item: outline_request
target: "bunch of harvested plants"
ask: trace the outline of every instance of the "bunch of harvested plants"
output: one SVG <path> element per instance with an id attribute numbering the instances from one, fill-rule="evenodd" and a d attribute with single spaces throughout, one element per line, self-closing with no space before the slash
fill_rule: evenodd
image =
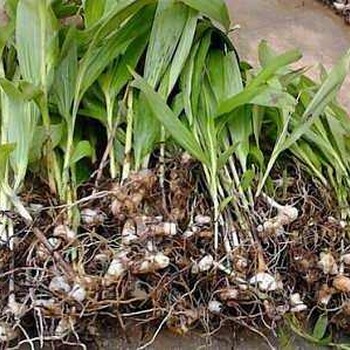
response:
<path id="1" fill-rule="evenodd" d="M 153 325 L 158 330 L 142 347 L 149 345 L 164 326 L 181 335 L 197 327 L 211 335 L 225 324 L 241 325 L 257 332 L 265 328 L 274 331 L 285 325 L 315 342 L 331 344 L 330 329 L 349 329 L 350 261 L 349 239 L 350 137 L 348 115 L 334 100 L 349 68 L 349 51 L 330 72 L 321 69 L 320 84 L 305 77 L 305 69 L 293 69 L 291 65 L 302 57 L 296 49 L 279 55 L 263 41 L 259 47 L 260 69 L 241 61 L 228 36 L 230 21 L 224 0 L 129 0 L 109 1 L 9 0 L 5 2 L 6 18 L 0 37 L 0 215 L 0 340 L 5 347 L 19 348 L 25 342 L 34 348 L 47 342 L 84 345 L 81 336 L 92 329 L 98 317 L 116 317 L 122 329 L 132 325 Z"/>

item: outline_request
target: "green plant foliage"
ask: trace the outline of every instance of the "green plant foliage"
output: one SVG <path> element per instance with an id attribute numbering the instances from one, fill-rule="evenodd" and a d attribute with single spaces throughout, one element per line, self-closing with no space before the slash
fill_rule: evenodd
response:
<path id="1" fill-rule="evenodd" d="M 197 159 L 204 163 L 208 162 L 207 158 L 197 141 L 187 127 L 181 122 L 158 94 L 154 92 L 149 84 L 139 76 L 135 74 L 135 81 L 133 85 L 144 93 L 148 103 L 148 107 L 152 110 L 154 116 L 165 126 L 168 131 L 182 147 Z"/>
<path id="2" fill-rule="evenodd" d="M 340 205 L 346 206 L 348 199 L 346 188 L 349 184 L 349 128 L 344 111 L 333 101 L 348 71 L 350 52 L 331 71 L 321 70 L 322 84 L 317 84 L 304 76 L 305 69 L 292 70 L 289 65 L 300 59 L 301 55 L 296 49 L 278 55 L 264 40 L 259 47 L 260 70 L 254 70 L 240 61 L 230 41 L 222 30 L 229 30 L 230 20 L 224 0 L 203 1 L 191 0 L 154 0 L 84 1 L 80 4 L 46 0 L 7 1 L 9 20 L 1 36 L 1 48 L 5 65 L 2 65 L 2 102 L 2 143 L 14 142 L 17 146 L 10 156 L 11 170 L 15 175 L 16 190 L 20 188 L 30 162 L 46 162 L 48 182 L 64 201 L 75 198 L 77 166 L 85 159 L 95 159 L 99 137 L 89 128 L 85 133 L 77 130 L 80 120 L 94 120 L 105 129 L 106 155 L 111 177 L 117 179 L 131 171 L 147 167 L 151 155 L 159 149 L 163 157 L 168 142 L 189 153 L 201 163 L 216 216 L 221 203 L 239 192 L 240 207 L 248 209 L 247 204 L 254 205 L 254 197 L 261 194 L 278 159 L 288 152 L 293 154 L 325 185 L 332 184 Z M 67 25 L 57 19 L 73 15 L 82 16 L 83 26 Z M 267 141 L 273 146 L 271 154 L 265 155 L 260 147 Z M 15 39 L 13 47 L 12 33 Z"/>
<path id="3" fill-rule="evenodd" d="M 47 0 L 6 0 L 9 21 L 0 30 L 0 210 L 15 210 L 30 223 L 31 217 L 19 197 L 29 171 L 49 185 L 53 196 L 69 208 L 67 216 L 61 219 L 77 229 L 80 218 L 76 208 L 78 187 L 85 179 L 98 185 L 101 178 L 110 177 L 114 183 L 124 184 L 131 173 L 146 169 L 158 161 L 160 193 L 167 187 L 167 159 L 179 159 L 183 153 L 189 154 L 196 163 L 198 182 L 211 211 L 214 231 L 214 251 L 224 248 L 229 257 L 233 248 L 226 244 L 233 228 L 242 231 L 246 240 L 260 246 L 260 240 L 255 242 L 257 226 L 261 219 L 255 209 L 258 200 L 276 192 L 278 186 L 270 174 L 279 170 L 283 179 L 290 177 L 288 170 L 280 170 L 285 159 L 299 165 L 336 198 L 342 219 L 350 219 L 350 125 L 347 113 L 336 103 L 336 96 L 349 70 L 350 51 L 343 56 L 329 73 L 321 66 L 320 82 L 314 82 L 305 75 L 307 68 L 294 69 L 291 65 L 301 59 L 298 49 L 278 54 L 264 40 L 259 47 L 260 67 L 254 69 L 240 59 L 227 34 L 230 28 L 229 14 L 224 0 L 97 0 L 71 1 Z M 294 317 L 287 321 L 293 331 L 317 344 L 332 345 L 328 315 L 323 313 L 317 320 L 311 335 L 306 333 Z M 0 223 L 0 237 L 9 239 L 14 228 L 6 221 Z M 223 270 L 230 259 L 225 257 L 219 269 Z M 163 197 L 165 209 L 168 199 Z"/>
<path id="4" fill-rule="evenodd" d="M 228 30 L 230 26 L 230 20 L 227 5 L 226 7 L 225 1 L 221 0 L 214 0 L 209 2 L 205 0 L 180 0 L 184 3 L 189 6 L 190 6 L 200 12 L 223 25 L 226 30 Z"/>
<path id="5" fill-rule="evenodd" d="M 3 144 L 1 145 L 0 146 L 0 178 L 3 179 L 7 176 L 6 175 L 8 160 L 11 154 L 15 148 L 15 145 L 13 144 Z"/>
<path id="6" fill-rule="evenodd" d="M 324 314 L 320 315 L 315 325 L 313 330 L 313 334 L 312 334 L 315 339 L 321 340 L 325 337 L 328 324 L 328 318 L 327 314 Z"/>

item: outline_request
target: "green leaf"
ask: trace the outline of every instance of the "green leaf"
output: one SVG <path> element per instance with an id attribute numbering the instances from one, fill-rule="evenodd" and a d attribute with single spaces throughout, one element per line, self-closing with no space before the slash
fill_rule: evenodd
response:
<path id="1" fill-rule="evenodd" d="M 277 72 L 291 64 L 301 59 L 302 55 L 299 50 L 291 50 L 286 52 L 271 59 L 266 65 L 254 79 L 250 81 L 247 87 L 255 87 L 265 83 L 275 76 Z"/>
<path id="2" fill-rule="evenodd" d="M 202 90 L 203 86 L 203 72 L 205 72 L 206 66 L 206 61 L 211 42 L 212 36 L 212 31 L 208 30 L 202 37 L 197 50 L 195 51 L 195 55 L 193 63 L 193 70 L 190 77 L 192 78 L 191 85 L 189 93 L 190 95 L 190 99 L 191 113 L 193 113 L 193 118 L 197 114 L 198 110 L 199 100 Z M 187 72 L 184 73 L 187 74 Z"/>
<path id="3" fill-rule="evenodd" d="M 230 27 L 230 19 L 228 9 L 226 4 L 224 0 L 181 0 L 182 2 L 198 11 L 199 12 L 218 22 L 228 31 Z"/>
<path id="4" fill-rule="evenodd" d="M 303 162 L 308 166 L 311 175 L 316 176 L 320 179 L 325 186 L 327 186 L 327 181 L 322 173 L 322 165 L 320 159 L 320 155 L 317 151 L 317 149 L 312 148 L 310 144 L 302 140 L 298 140 L 300 141 L 291 146 L 290 150 Z"/>
<path id="5" fill-rule="evenodd" d="M 236 54 L 232 51 L 225 54 L 222 50 L 215 49 L 217 50 L 210 50 L 208 57 L 208 61 L 207 65 L 209 78 L 211 86 L 218 101 L 222 101 L 242 91 L 243 89 L 243 85 L 242 78 L 239 65 Z"/>
<path id="6" fill-rule="evenodd" d="M 1 83 L 1 105 L 2 109 L 1 122 L 1 137 L 3 143 L 12 143 L 16 144 L 15 150 L 11 153 L 10 162 L 14 174 L 13 191 L 18 191 L 26 174 L 30 149 L 34 134 L 34 129 L 38 119 L 39 114 L 38 109 L 34 102 L 28 101 L 24 99 L 22 94 L 13 83 L 9 82 L 2 78 Z"/>
<path id="7" fill-rule="evenodd" d="M 145 80 L 135 73 L 134 74 L 135 80 L 132 85 L 141 90 L 144 94 L 147 100 L 148 104 L 154 115 L 163 125 L 174 139 L 188 152 L 202 163 L 209 164 L 209 162 L 201 147 L 196 139 L 183 123 L 179 120 L 161 97 L 160 95 L 155 92 Z"/>
<path id="8" fill-rule="evenodd" d="M 75 176 L 76 176 L 75 182 L 76 180 L 76 185 L 80 185 L 86 183 L 89 179 L 91 175 L 91 169 L 88 165 L 83 162 L 82 162 L 76 167 L 75 172 L 76 172 Z"/>
<path id="9" fill-rule="evenodd" d="M 219 170 L 225 166 L 228 160 L 236 150 L 238 145 L 238 141 L 234 144 L 229 146 L 224 152 L 219 155 L 218 160 L 218 170 Z"/>
<path id="10" fill-rule="evenodd" d="M 186 116 L 189 122 L 190 126 L 192 126 L 194 118 L 191 98 L 192 90 L 192 81 L 194 73 L 194 62 L 197 52 L 199 48 L 199 42 L 192 47 L 190 55 L 187 61 L 183 71 L 180 77 L 180 82 L 182 93 L 184 107 Z"/>
<path id="11" fill-rule="evenodd" d="M 2 89 L 6 94 L 9 97 L 14 100 L 21 101 L 23 102 L 25 99 L 23 95 L 16 85 L 11 81 L 8 80 L 4 78 L 1 78 L 0 81 L 0 85 Z"/>
<path id="12" fill-rule="evenodd" d="M 72 2 L 64 2 L 61 0 L 52 0 L 52 8 L 57 18 L 65 18 L 67 17 L 76 15 L 79 10 L 80 6 L 78 3 Z"/>
<path id="13" fill-rule="evenodd" d="M 196 11 L 188 11 L 188 16 L 187 21 L 185 25 L 175 53 L 170 66 L 168 84 L 166 96 L 169 96 L 179 78 L 180 74 L 184 67 L 190 53 L 192 47 L 195 34 L 196 30 L 198 17 Z"/>
<path id="14" fill-rule="evenodd" d="M 259 61 L 261 66 L 264 67 L 268 66 L 268 65 L 272 60 L 278 56 L 278 53 L 271 48 L 266 40 L 262 40 L 259 45 L 258 51 L 259 53 Z M 282 76 L 281 75 L 281 79 L 285 78 L 286 76 L 290 76 L 289 79 L 296 78 L 300 74 L 305 72 L 305 68 L 301 68 L 294 71 L 290 71 L 290 68 L 286 66 L 287 67 L 282 67 L 279 72 Z"/>
<path id="15" fill-rule="evenodd" d="M 260 137 L 262 126 L 263 123 L 265 110 L 264 107 L 256 105 L 255 104 L 252 108 L 253 129 L 255 140 L 257 147 L 261 146 L 260 145 Z"/>
<path id="16" fill-rule="evenodd" d="M 108 37 L 117 30 L 120 29 L 123 24 L 133 16 L 147 5 L 155 2 L 154 0 L 109 0 L 106 5 L 106 9 L 108 14 L 99 21 L 85 30 L 80 33 L 80 40 L 83 47 L 89 45 L 98 46 Z M 113 4 L 109 4 L 112 2 L 113 1 Z"/>
<path id="17" fill-rule="evenodd" d="M 265 169 L 264 154 L 261 149 L 257 146 L 253 144 L 250 146 L 249 153 L 249 157 L 251 157 L 254 162 L 258 164 L 260 171 L 262 171 Z"/>
<path id="18" fill-rule="evenodd" d="M 321 346 L 327 346 L 331 345 L 332 337 L 331 333 L 329 336 L 328 336 L 322 339 L 321 340 L 314 337 L 303 330 L 303 328 L 295 318 L 291 318 L 288 323 L 292 331 L 301 337 L 312 343 L 315 343 Z"/>
<path id="19" fill-rule="evenodd" d="M 255 173 L 254 170 L 250 169 L 247 169 L 243 174 L 241 178 L 241 182 L 240 182 L 242 190 L 245 191 L 251 188 L 253 182 L 255 177 Z"/>
<path id="20" fill-rule="evenodd" d="M 217 158 L 219 146 L 218 144 L 217 129 L 215 124 L 214 115 L 217 104 L 215 98 L 213 91 L 207 78 L 205 75 L 203 80 L 202 78 L 201 90 L 201 94 L 199 95 L 198 108 L 196 116 L 194 123 L 194 127 L 196 131 L 197 137 L 202 146 L 206 153 L 211 159 L 211 163 L 212 169 L 216 167 Z M 214 172 L 217 170 L 213 170 Z"/>
<path id="21" fill-rule="evenodd" d="M 93 0 L 84 0 L 84 15 L 86 28 L 91 26 L 100 20 L 104 13 L 105 9 L 105 4 L 106 0 L 97 0 L 99 1 Z"/>
<path id="22" fill-rule="evenodd" d="M 267 88 L 266 83 L 273 79 L 274 77 L 280 69 L 300 59 L 302 54 L 297 50 L 292 50 L 278 56 L 272 59 L 261 71 L 256 77 L 252 79 L 242 92 L 238 93 L 227 99 L 226 99 L 219 104 L 218 115 L 222 115 L 231 111 L 242 105 L 249 103 L 255 98 L 261 94 L 266 92 Z"/>
<path id="23" fill-rule="evenodd" d="M 246 171 L 247 165 L 247 158 L 249 154 L 250 148 L 250 143 L 249 138 L 253 131 L 251 112 L 251 108 L 244 106 L 237 109 L 230 114 L 231 117 L 227 124 L 232 142 L 238 143 L 236 150 L 236 154 L 241 164 L 243 171 Z"/>
<path id="24" fill-rule="evenodd" d="M 266 86 L 261 86 L 263 87 L 246 88 L 242 91 L 229 98 L 225 100 L 219 104 L 217 116 L 222 116 L 223 123 L 227 121 L 229 112 L 233 111 L 239 107 L 246 104 L 250 103 L 254 97 L 255 98 L 265 92 L 268 87 Z"/>
<path id="25" fill-rule="evenodd" d="M 19 81 L 15 83 L 9 80 L 4 78 L 0 78 L 0 85 L 2 89 L 6 94 L 10 98 L 21 102 L 30 101 L 35 101 L 39 105 L 43 95 L 43 91 L 39 88 L 30 83 L 23 81 Z"/>
<path id="26" fill-rule="evenodd" d="M 290 112 L 294 111 L 296 105 L 296 101 L 293 96 L 288 93 L 281 90 L 281 89 L 270 87 L 263 91 L 249 102 L 253 103 L 252 104 L 269 107 L 276 107 L 285 109 L 290 111 Z"/>
<path id="27" fill-rule="evenodd" d="M 5 47 L 10 37 L 13 35 L 15 27 L 15 8 L 18 4 L 13 4 L 12 12 L 10 7 L 10 9 L 9 10 L 9 5 L 7 0 L 6 8 L 7 18 L 2 17 L 0 25 L 0 57 L 2 57 L 2 54 Z M 5 7 L 5 3 L 4 5 L 2 2 L 1 7 Z"/>
<path id="28" fill-rule="evenodd" d="M 107 71 L 101 76 L 100 81 L 102 89 L 105 94 L 112 95 L 113 99 L 127 83 L 132 77 L 128 67 L 134 70 L 141 57 L 145 49 L 148 41 L 149 34 L 147 31 L 145 34 L 138 37 L 130 44 L 123 55 L 115 61 Z"/>
<path id="29" fill-rule="evenodd" d="M 51 0 L 19 0 L 17 9 L 16 32 L 16 45 L 21 74 L 24 80 L 48 90 L 53 78 L 53 69 L 57 59 L 58 49 L 57 26 L 57 21 L 53 12 L 50 6 Z"/>
<path id="30" fill-rule="evenodd" d="M 311 68 L 308 67 L 304 67 L 290 71 L 287 73 L 281 76 L 279 79 L 280 82 L 283 87 L 290 87 L 292 83 L 293 84 L 298 84 L 299 81 L 304 77 L 306 72 Z"/>
<path id="31" fill-rule="evenodd" d="M 135 168 L 139 169 L 142 163 L 143 158 L 152 151 L 152 147 L 160 135 L 160 124 L 159 119 L 155 118 L 154 114 L 147 101 L 145 95 L 141 92 L 138 98 L 134 98 L 134 116 L 135 124 L 133 130 L 133 143 L 135 162 Z"/>
<path id="32" fill-rule="evenodd" d="M 61 51 L 59 62 L 55 72 L 55 78 L 52 92 L 60 113 L 67 121 L 71 113 L 71 109 L 74 97 L 75 87 L 77 76 L 78 63 L 77 48 L 75 37 L 75 29 L 73 28 L 66 34 L 66 38 Z"/>
<path id="33" fill-rule="evenodd" d="M 29 163 L 33 163 L 42 159 L 43 155 L 43 146 L 49 137 L 52 143 L 52 147 L 54 148 L 60 144 L 63 134 L 63 130 L 64 126 L 61 122 L 60 124 L 52 124 L 50 127 L 50 133 L 51 134 L 47 135 L 47 130 L 42 126 L 36 126 L 35 130 L 34 132 L 35 136 L 32 141 L 29 154 Z"/>
<path id="34" fill-rule="evenodd" d="M 88 98 L 84 98 L 83 101 L 81 109 L 79 109 L 79 115 L 91 118 L 96 120 L 106 127 L 107 127 L 107 115 L 105 106 L 99 101 Z"/>
<path id="35" fill-rule="evenodd" d="M 123 0 L 105 0 L 105 10 L 104 14 L 108 14 L 111 10 L 113 10 L 114 7 L 118 5 L 118 3 L 122 1 Z"/>
<path id="36" fill-rule="evenodd" d="M 4 144 L 0 145 L 0 184 L 2 183 L 5 177 L 6 170 L 7 168 L 8 162 L 10 155 L 14 150 L 15 148 L 15 144 L 11 143 L 13 144 Z"/>
<path id="37" fill-rule="evenodd" d="M 176 116 L 179 117 L 183 111 L 184 109 L 183 95 L 182 92 L 179 92 L 174 98 L 171 104 L 171 108 Z"/>
<path id="38" fill-rule="evenodd" d="M 259 58 L 259 62 L 262 67 L 266 67 L 271 60 L 278 55 L 268 44 L 269 43 L 265 40 L 262 40 L 259 45 L 258 52 Z"/>
<path id="39" fill-rule="evenodd" d="M 170 63 L 186 24 L 188 16 L 188 8 L 181 3 L 177 3 L 173 0 L 167 1 L 159 1 L 155 17 L 153 23 L 149 44 L 145 60 L 144 76 L 146 80 L 153 88 L 157 87 L 160 80 Z"/>
<path id="40" fill-rule="evenodd" d="M 350 60 L 350 49 L 331 71 L 325 81 L 324 81 L 314 97 L 308 105 L 303 114 L 302 120 L 285 143 L 283 148 L 287 149 L 304 134 L 305 134 L 310 127 L 321 114 L 325 110 L 326 106 L 332 102 L 339 90 L 349 70 Z"/>
<path id="41" fill-rule="evenodd" d="M 83 95 L 89 87 L 93 84 L 108 65 L 118 56 L 124 53 L 131 43 L 138 37 L 143 35 L 150 30 L 154 11 L 152 7 L 147 7 L 137 13 L 127 21 L 127 23 L 120 28 L 114 31 L 102 42 L 97 41 L 97 37 L 99 37 L 101 33 L 97 33 L 88 50 L 84 55 L 80 62 L 77 77 L 77 82 L 75 90 L 75 100 L 76 108 Z"/>
<path id="42" fill-rule="evenodd" d="M 328 316 L 327 314 L 324 314 L 320 315 L 314 327 L 312 335 L 315 339 L 322 340 L 325 336 L 328 324 Z"/>
<path id="43" fill-rule="evenodd" d="M 88 158 L 92 156 L 93 154 L 93 150 L 89 142 L 90 141 L 84 140 L 83 141 L 79 141 L 77 145 L 75 145 L 73 153 L 70 160 L 70 166 L 77 163 L 82 159 L 87 157 Z"/>

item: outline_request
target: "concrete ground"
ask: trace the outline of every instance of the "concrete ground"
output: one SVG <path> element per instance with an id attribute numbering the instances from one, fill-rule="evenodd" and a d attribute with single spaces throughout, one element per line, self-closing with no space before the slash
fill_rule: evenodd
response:
<path id="1" fill-rule="evenodd" d="M 317 76 L 316 64 L 321 63 L 329 69 L 336 62 L 338 58 L 350 48 L 350 26 L 344 24 L 343 19 L 321 3 L 315 0 L 227 0 L 230 10 L 233 23 L 242 27 L 232 35 L 234 41 L 241 56 L 253 63 L 257 63 L 257 48 L 260 41 L 265 38 L 277 50 L 281 52 L 292 48 L 299 48 L 303 53 L 302 65 L 315 66 L 311 71 L 313 78 Z M 340 93 L 341 102 L 350 110 L 350 74 Z"/>

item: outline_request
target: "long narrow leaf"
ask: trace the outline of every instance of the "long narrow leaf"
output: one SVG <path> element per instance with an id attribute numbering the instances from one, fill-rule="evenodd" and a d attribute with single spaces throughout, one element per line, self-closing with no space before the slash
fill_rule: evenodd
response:
<path id="1" fill-rule="evenodd" d="M 316 95 L 308 105 L 302 116 L 303 121 L 298 128 L 295 129 L 284 145 L 284 149 L 286 149 L 295 142 L 309 129 L 312 124 L 320 115 L 324 110 L 328 104 L 332 102 L 339 90 L 344 81 L 346 76 L 348 73 L 350 65 L 350 49 L 331 71 L 328 76 L 319 89 Z"/>
<path id="2" fill-rule="evenodd" d="M 186 23 L 188 15 L 188 8 L 181 3 L 177 3 L 173 0 L 167 1 L 159 1 L 158 6 L 153 25 L 145 62 L 144 76 L 146 80 L 152 87 L 156 87 L 169 64 L 171 60 L 180 39 Z"/>
<path id="3" fill-rule="evenodd" d="M 261 94 L 261 93 L 265 93 L 268 88 L 265 84 L 282 68 L 300 59 L 302 54 L 297 50 L 293 50 L 278 56 L 272 59 L 262 70 L 246 87 L 243 91 L 221 102 L 218 109 L 218 115 L 221 115 L 227 113 L 244 104 L 249 103 L 255 98 Z"/>
<path id="4" fill-rule="evenodd" d="M 193 11 L 189 11 L 187 21 L 183 31 L 178 45 L 172 61 L 170 67 L 168 76 L 167 85 L 166 96 L 169 96 L 179 78 L 180 74 L 183 69 L 188 58 L 192 47 L 197 25 L 197 13 Z"/>
<path id="5" fill-rule="evenodd" d="M 230 19 L 228 9 L 226 4 L 224 0 L 180 0 L 184 3 L 189 6 L 204 14 L 223 25 L 228 32 L 230 25 Z"/>
<path id="6" fill-rule="evenodd" d="M 134 74 L 135 79 L 133 86 L 141 90 L 144 94 L 147 100 L 148 104 L 154 115 L 164 126 L 172 136 L 183 148 L 197 159 L 204 163 L 208 164 L 208 159 L 195 138 L 187 128 L 175 115 L 162 99 L 160 95 L 155 92 L 146 81 L 135 73 Z"/>
<path id="7" fill-rule="evenodd" d="M 28 163 L 30 150 L 34 134 L 35 126 L 39 117 L 38 109 L 34 102 L 23 99 L 21 94 L 18 90 L 16 93 L 6 93 L 2 86 L 0 94 L 1 96 L 2 117 L 1 115 L 1 132 L 2 142 L 11 143 L 15 144 L 16 147 L 11 154 L 10 158 L 10 162 L 14 175 L 13 191 L 18 191 L 26 174 Z M 12 84 L 8 82 L 7 86 L 12 86 L 12 90 L 16 92 L 16 87 Z M 5 84 L 5 79 L 0 82 Z"/>
<path id="8" fill-rule="evenodd" d="M 57 21 L 50 6 L 50 0 L 19 0 L 17 9 L 16 32 L 16 44 L 19 63 L 22 76 L 27 81 L 35 85 L 40 86 L 46 90 L 52 82 L 53 76 L 53 69 L 57 59 L 58 49 L 57 26 Z"/>
<path id="9" fill-rule="evenodd" d="M 61 52 L 60 61 L 55 73 L 55 78 L 53 86 L 53 92 L 59 111 L 64 118 L 69 118 L 74 97 L 75 87 L 77 75 L 78 66 L 77 47 L 74 36 L 74 32 L 71 31 L 67 36 Z"/>
<path id="10" fill-rule="evenodd" d="M 151 24 L 151 20 L 154 11 L 152 7 L 148 7 L 141 12 L 136 13 L 134 17 L 128 21 L 128 23 L 108 37 L 109 38 L 102 43 L 98 43 L 95 47 L 95 43 L 93 43 L 80 62 L 77 78 L 76 90 L 75 94 L 76 104 L 78 104 L 82 96 L 85 92 L 99 76 L 108 65 L 111 62 L 119 55 L 123 54 L 128 47 L 137 37 L 141 36 L 150 29 Z"/>
<path id="11" fill-rule="evenodd" d="M 8 144 L 4 144 L 0 145 L 0 186 L 4 179 L 9 157 L 14 150 L 15 148 L 15 144 L 14 144 L 6 143 Z"/>
<path id="12" fill-rule="evenodd" d="M 89 27 L 100 20 L 103 15 L 105 11 L 105 6 L 106 0 L 101 0 L 95 1 L 97 0 L 85 0 L 84 3 L 85 24 L 88 28 Z"/>

